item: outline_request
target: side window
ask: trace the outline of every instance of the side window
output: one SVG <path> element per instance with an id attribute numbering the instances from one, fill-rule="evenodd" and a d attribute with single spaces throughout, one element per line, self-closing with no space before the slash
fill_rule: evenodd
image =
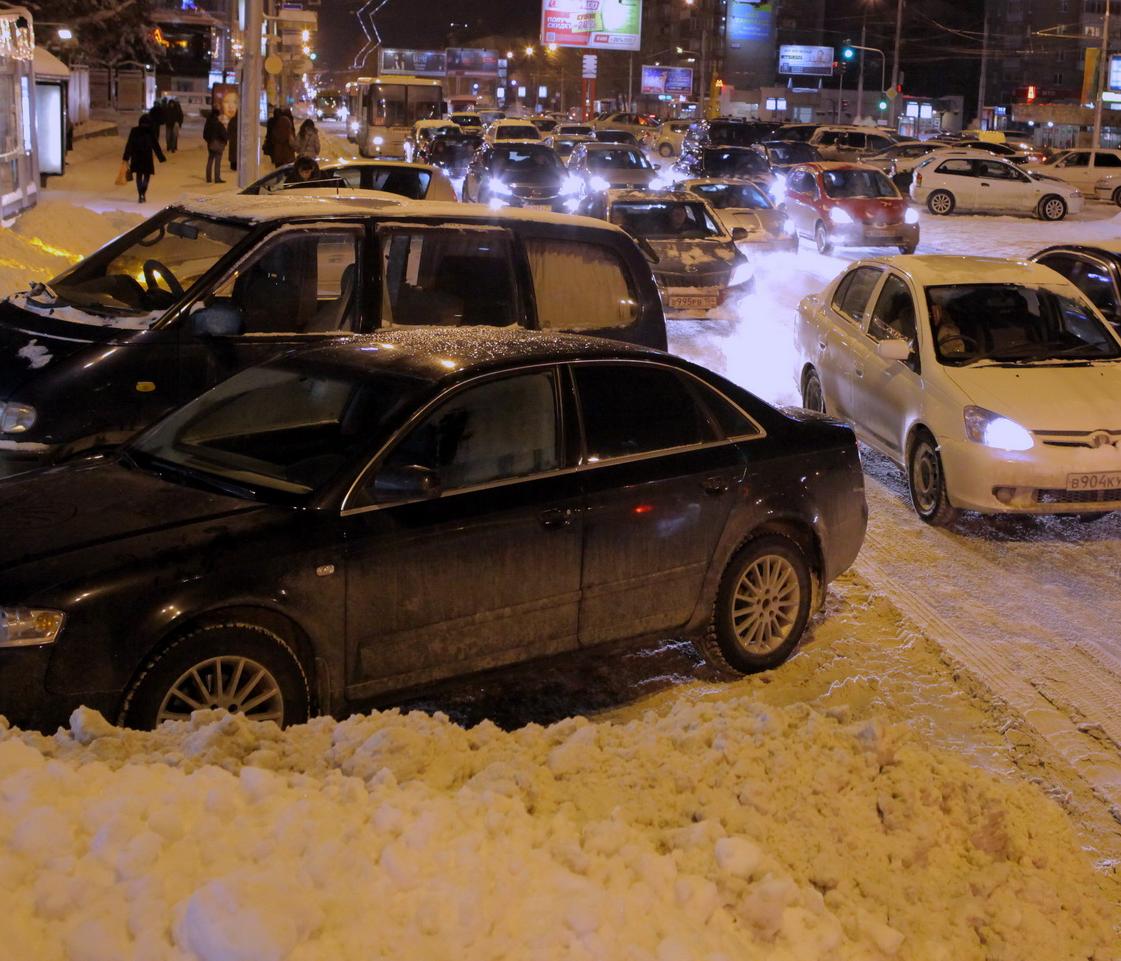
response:
<path id="1" fill-rule="evenodd" d="M 381 326 L 507 326 L 517 324 L 520 315 L 514 278 L 511 238 L 505 230 L 498 228 L 426 228 L 383 228 L 379 230 L 382 289 Z"/>
<path id="2" fill-rule="evenodd" d="M 864 150 L 867 142 L 866 134 L 854 132 L 848 132 L 842 135 L 841 143 L 846 147 L 858 150 Z"/>
<path id="3" fill-rule="evenodd" d="M 579 396 L 588 460 L 592 462 L 694 445 L 715 440 L 716 435 L 711 423 L 677 373 L 668 368 L 638 364 L 579 364 L 572 367 Z"/>
<path id="4" fill-rule="evenodd" d="M 977 162 L 979 170 L 979 176 L 990 179 L 1009 180 L 1015 180 L 1019 179 L 1018 172 L 1012 169 L 1008 164 L 998 161 L 981 160 Z"/>
<path id="5" fill-rule="evenodd" d="M 1090 153 L 1085 151 L 1077 151 L 1069 153 L 1058 165 L 1065 168 L 1080 167 L 1085 167 L 1089 166 L 1090 158 Z"/>
<path id="6" fill-rule="evenodd" d="M 966 159 L 944 161 L 937 169 L 937 173 L 955 176 L 972 176 L 973 168 L 973 161 Z"/>
<path id="7" fill-rule="evenodd" d="M 1105 167 L 1116 168 L 1121 167 L 1121 159 L 1118 155 L 1102 151 L 1095 154 L 1095 166 L 1104 168 Z"/>
<path id="8" fill-rule="evenodd" d="M 876 267 L 859 267 L 852 271 L 843 292 L 840 287 L 834 299 L 834 307 L 857 324 L 862 324 L 870 296 L 880 277 L 882 270 Z"/>
<path id="9" fill-rule="evenodd" d="M 841 136 L 840 132 L 830 131 L 825 131 L 820 136 L 818 140 L 818 144 L 824 146 L 831 146 L 835 144 Z"/>
<path id="10" fill-rule="evenodd" d="M 868 137 L 868 149 L 871 151 L 881 151 L 891 146 L 892 141 L 882 137 L 870 135 Z"/>
<path id="11" fill-rule="evenodd" d="M 868 328 L 868 334 L 875 341 L 894 339 L 908 340 L 913 350 L 916 345 L 916 320 L 914 300 L 905 281 L 895 274 L 889 274 L 877 299 Z"/>
<path id="12" fill-rule="evenodd" d="M 603 245 L 576 241 L 532 238 L 525 242 L 534 287 L 539 328 L 543 330 L 594 330 L 628 326 L 637 319 L 639 308 L 628 270 L 615 251 Z"/>
<path id="13" fill-rule="evenodd" d="M 240 317 L 242 334 L 288 334 L 321 333 L 353 329 L 357 302 L 356 291 L 359 235 L 348 231 L 301 232 L 286 233 L 257 251 L 209 297 L 209 304 L 224 303 L 236 309 Z"/>
<path id="14" fill-rule="evenodd" d="M 1100 263 L 1069 255 L 1050 255 L 1039 262 L 1053 269 L 1067 278 L 1078 287 L 1107 318 L 1115 318 L 1121 313 L 1113 280 L 1109 270 Z"/>
<path id="15" fill-rule="evenodd" d="M 551 370 L 496 379 L 456 393 L 409 433 L 388 455 L 382 466 L 399 467 L 418 465 L 437 472 L 444 490 L 451 490 L 558 469 L 560 465 L 559 436 L 554 372 Z"/>

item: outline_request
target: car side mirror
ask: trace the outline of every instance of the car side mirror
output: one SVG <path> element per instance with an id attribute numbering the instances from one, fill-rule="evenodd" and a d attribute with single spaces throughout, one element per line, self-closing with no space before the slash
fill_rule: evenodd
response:
<path id="1" fill-rule="evenodd" d="M 193 333 L 199 337 L 240 335 L 244 330 L 244 317 L 239 309 L 228 303 L 218 303 L 196 310 L 191 316 Z"/>
<path id="2" fill-rule="evenodd" d="M 436 471 L 419 465 L 403 465 L 401 466 L 387 466 L 380 469 L 375 477 L 373 486 L 374 500 L 379 503 L 437 498 L 440 494 L 442 487 L 439 475 Z"/>
<path id="3" fill-rule="evenodd" d="M 876 354 L 884 359 L 904 362 L 908 360 L 911 354 L 911 346 L 907 340 L 900 338 L 895 338 L 881 341 L 876 344 Z"/>
<path id="4" fill-rule="evenodd" d="M 731 236 L 733 241 L 736 242 L 746 241 L 749 237 L 749 233 L 747 229 L 742 227 L 733 227 L 731 231 Z"/>

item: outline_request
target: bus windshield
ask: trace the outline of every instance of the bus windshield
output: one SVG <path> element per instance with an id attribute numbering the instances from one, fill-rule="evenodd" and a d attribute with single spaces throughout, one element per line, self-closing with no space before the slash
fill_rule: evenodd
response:
<path id="1" fill-rule="evenodd" d="M 421 85 L 381 83 L 370 85 L 368 122 L 375 126 L 398 127 L 412 127 L 417 121 L 440 118 L 442 110 L 442 91 L 438 85 Z"/>

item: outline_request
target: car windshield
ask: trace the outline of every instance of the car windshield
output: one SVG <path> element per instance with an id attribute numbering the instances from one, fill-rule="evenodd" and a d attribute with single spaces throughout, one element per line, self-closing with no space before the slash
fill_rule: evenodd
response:
<path id="1" fill-rule="evenodd" d="M 709 148 L 703 151 L 703 167 L 706 173 L 717 176 L 754 175 L 769 173 L 769 165 L 765 159 L 753 151 L 742 149 Z"/>
<path id="2" fill-rule="evenodd" d="M 960 366 L 983 360 L 1023 363 L 1064 359 L 1115 359 L 1121 357 L 1121 347 L 1104 322 L 1082 298 L 1044 287 L 1013 284 L 964 284 L 928 287 L 926 291 L 932 336 L 937 357 L 945 364 Z"/>
<path id="3" fill-rule="evenodd" d="M 593 136 L 594 130 L 591 126 L 584 125 L 562 124 L 557 127 L 557 133 L 567 136 Z"/>
<path id="4" fill-rule="evenodd" d="M 772 205 L 762 190 L 752 184 L 699 184 L 692 188 L 695 193 L 700 194 L 715 209 L 771 209 Z"/>
<path id="5" fill-rule="evenodd" d="M 635 237 L 651 240 L 701 239 L 720 235 L 721 232 L 701 202 L 675 201 L 628 201 L 612 204 L 609 221 L 619 226 Z"/>
<path id="6" fill-rule="evenodd" d="M 48 284 L 58 299 L 52 306 L 68 305 L 111 313 L 146 313 L 167 308 L 181 300 L 185 291 L 246 237 L 251 229 L 248 225 L 215 220 L 170 207 L 83 260 Z"/>
<path id="7" fill-rule="evenodd" d="M 490 171 L 492 175 L 521 181 L 550 180 L 563 173 L 563 166 L 553 150 L 546 146 L 534 149 L 504 148 L 493 153 Z"/>
<path id="8" fill-rule="evenodd" d="M 539 131 L 536 127 L 530 124 L 523 125 L 504 125 L 498 126 L 495 130 L 495 139 L 500 140 L 509 140 L 526 139 L 535 140 L 540 139 Z"/>
<path id="9" fill-rule="evenodd" d="M 465 126 L 478 127 L 482 125 L 481 119 L 478 115 L 472 114 L 453 114 L 450 118 L 453 122 L 459 126 Z"/>
<path id="10" fill-rule="evenodd" d="M 441 126 L 426 127 L 421 129 L 420 134 L 422 137 L 430 140 L 438 136 L 455 137 L 459 137 L 463 135 L 459 127 L 453 123 L 451 123 Z"/>
<path id="11" fill-rule="evenodd" d="M 616 169 L 650 169 L 650 164 L 638 149 L 618 149 L 588 151 L 587 163 L 588 167 L 593 170 Z"/>
<path id="12" fill-rule="evenodd" d="M 125 451 L 138 466 L 194 481 L 233 488 L 232 492 L 251 497 L 260 490 L 301 498 L 315 491 L 376 446 L 395 419 L 424 388 L 424 381 L 332 363 L 288 359 L 244 370 L 175 412 L 132 442 Z"/>
<path id="13" fill-rule="evenodd" d="M 825 192 L 829 197 L 838 199 L 855 198 L 896 198 L 901 195 L 888 178 L 878 171 L 870 170 L 828 170 L 822 176 Z"/>
<path id="14" fill-rule="evenodd" d="M 799 163 L 810 162 L 820 159 L 820 156 L 815 148 L 808 144 L 799 142 L 795 143 L 782 143 L 770 144 L 766 146 L 768 157 L 773 164 L 788 165 Z"/>
<path id="15" fill-rule="evenodd" d="M 632 134 L 627 131 L 611 130 L 596 130 L 594 134 L 598 142 L 617 143 L 637 143 L 636 139 Z"/>
<path id="16" fill-rule="evenodd" d="M 712 122 L 709 127 L 710 142 L 717 144 L 740 145 L 749 146 L 759 141 L 760 137 L 760 128 L 753 125 L 744 124 Z"/>

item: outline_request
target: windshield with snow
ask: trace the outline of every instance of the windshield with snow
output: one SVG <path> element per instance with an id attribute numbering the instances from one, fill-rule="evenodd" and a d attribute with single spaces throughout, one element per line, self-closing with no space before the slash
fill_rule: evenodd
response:
<path id="1" fill-rule="evenodd" d="M 30 302 L 44 306 L 68 305 L 109 314 L 145 313 L 170 307 L 179 301 L 187 289 L 248 235 L 249 225 L 218 221 L 169 208 L 83 260 L 48 284 L 49 292 L 33 293 Z"/>
<path id="2" fill-rule="evenodd" d="M 1115 359 L 1121 357 L 1121 345 L 1087 302 L 1050 289 L 1013 284 L 964 284 L 928 287 L 926 291 L 932 337 L 937 357 L 945 364 L 960 366 L 984 360 L 999 362 L 1022 363 L 1057 360 L 1086 360 Z"/>
<path id="3" fill-rule="evenodd" d="M 668 201 L 652 201 L 646 202 L 629 201 L 612 204 L 609 220 L 635 237 L 651 240 L 703 239 L 720 235 L 720 231 L 702 202 Z"/>
<path id="4" fill-rule="evenodd" d="M 869 170 L 843 169 L 826 171 L 822 176 L 825 192 L 830 197 L 837 199 L 866 198 L 897 198 L 901 195 L 888 178 L 878 171 Z"/>

